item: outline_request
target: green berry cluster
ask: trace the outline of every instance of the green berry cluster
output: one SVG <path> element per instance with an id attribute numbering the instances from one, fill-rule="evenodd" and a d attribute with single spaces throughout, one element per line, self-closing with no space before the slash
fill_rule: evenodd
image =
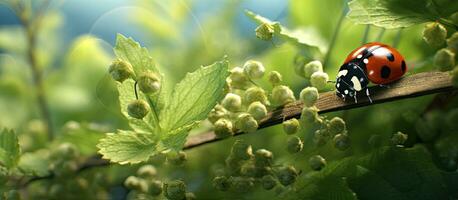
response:
<path id="1" fill-rule="evenodd" d="M 300 62 L 296 64 L 295 70 L 296 74 L 308 80 L 312 86 L 316 88 L 321 91 L 325 89 L 329 80 L 329 78 L 328 74 L 323 71 L 323 66 L 321 62 L 317 60 L 313 60 L 315 61 L 307 62 Z"/>
<path id="2" fill-rule="evenodd" d="M 230 191 L 238 193 L 245 193 L 251 191 L 255 186 L 260 186 L 266 190 L 270 190 L 276 187 L 280 184 L 286 186 L 293 184 L 296 180 L 299 173 L 293 166 L 273 166 L 273 153 L 265 149 L 259 149 L 253 152 L 251 145 L 248 144 L 241 140 L 237 140 L 233 145 L 230 153 L 226 160 L 226 165 L 223 171 L 218 173 L 218 174 L 213 180 L 213 185 L 217 190 L 224 191 Z"/>

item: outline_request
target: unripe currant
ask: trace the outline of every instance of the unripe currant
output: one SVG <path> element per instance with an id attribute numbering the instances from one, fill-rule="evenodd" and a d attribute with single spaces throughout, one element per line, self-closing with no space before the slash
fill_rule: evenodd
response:
<path id="1" fill-rule="evenodd" d="M 220 119 L 214 123 L 214 129 L 215 135 L 219 138 L 223 138 L 231 136 L 234 134 L 233 130 L 233 126 L 231 121 L 227 119 L 223 118 L 221 119 Z"/>
<path id="2" fill-rule="evenodd" d="M 253 157 L 252 149 L 251 145 L 248 144 L 241 140 L 237 140 L 233 145 L 231 151 L 231 155 L 238 159 L 243 160 L 247 160 Z"/>
<path id="3" fill-rule="evenodd" d="M 282 81 L 282 75 L 277 71 L 271 71 L 268 75 L 268 79 L 270 83 L 274 86 L 279 85 Z"/>
<path id="4" fill-rule="evenodd" d="M 240 110 L 241 109 L 242 101 L 240 96 L 236 94 L 232 93 L 228 93 L 224 98 L 221 105 L 226 109 L 230 111 L 231 111 L 235 112 Z"/>
<path id="5" fill-rule="evenodd" d="M 292 118 L 292 119 L 285 121 L 282 123 L 284 132 L 289 135 L 294 134 L 299 130 L 300 125 L 299 121 L 295 118 Z"/>
<path id="6" fill-rule="evenodd" d="M 245 75 L 251 79 L 258 79 L 262 78 L 265 72 L 265 69 L 262 63 L 258 61 L 251 60 L 247 60 L 249 61 L 246 61 L 243 67 L 243 68 Z"/>
<path id="7" fill-rule="evenodd" d="M 248 78 L 244 73 L 243 69 L 240 67 L 236 67 L 232 69 L 229 78 L 231 87 L 240 89 L 244 89 L 249 85 Z"/>
<path id="8" fill-rule="evenodd" d="M 185 200 L 196 200 L 197 199 L 194 193 L 190 192 L 186 192 L 185 196 Z"/>
<path id="9" fill-rule="evenodd" d="M 247 113 L 243 113 L 237 116 L 236 127 L 240 130 L 244 132 L 255 132 L 258 128 L 258 124 L 254 117 Z"/>
<path id="10" fill-rule="evenodd" d="M 304 107 L 301 113 L 301 120 L 302 120 L 307 123 L 313 123 L 317 121 L 318 119 L 318 109 L 315 107 Z"/>
<path id="11" fill-rule="evenodd" d="M 128 104 L 127 111 L 129 115 L 130 116 L 137 119 L 143 119 L 148 113 L 150 109 L 149 105 L 146 101 L 142 100 L 135 100 Z"/>
<path id="12" fill-rule="evenodd" d="M 318 155 L 313 155 L 315 156 L 310 157 L 309 161 L 309 165 L 313 170 L 318 171 L 325 167 L 326 163 L 326 161 L 322 156 Z"/>
<path id="13" fill-rule="evenodd" d="M 234 192 L 240 193 L 244 193 L 248 192 L 252 190 L 254 186 L 254 181 L 256 181 L 252 178 L 240 177 L 231 177 L 230 183 L 231 181 L 231 187 Z"/>
<path id="14" fill-rule="evenodd" d="M 161 88 L 161 84 L 160 79 L 158 75 L 152 72 L 148 72 L 139 76 L 137 81 L 139 88 L 143 93 L 148 94 L 153 94 L 159 92 L 159 91 Z"/>
<path id="15" fill-rule="evenodd" d="M 329 122 L 329 129 L 330 134 L 334 135 L 337 134 L 342 133 L 346 130 L 346 126 L 345 122 L 342 118 L 338 117 L 333 117 Z"/>
<path id="16" fill-rule="evenodd" d="M 264 167 L 271 166 L 273 158 L 273 156 L 272 152 L 265 149 L 258 149 L 255 153 L 255 163 L 256 167 Z"/>
<path id="17" fill-rule="evenodd" d="M 174 151 L 167 153 L 167 162 L 173 165 L 178 166 L 182 165 L 183 163 L 187 161 L 187 156 L 185 152 L 184 151 L 172 152 Z"/>
<path id="18" fill-rule="evenodd" d="M 161 194 L 163 190 L 163 185 L 161 181 L 157 180 L 153 180 L 149 182 L 149 189 L 148 193 L 153 196 L 157 196 Z"/>
<path id="19" fill-rule="evenodd" d="M 283 167 L 279 168 L 276 174 L 277 177 L 279 182 L 284 186 L 286 186 L 290 185 L 296 181 L 298 174 L 297 170 L 292 166 L 285 166 L 287 167 Z"/>
<path id="20" fill-rule="evenodd" d="M 148 187 L 147 183 L 143 180 L 134 176 L 129 176 L 125 181 L 124 183 L 125 187 L 132 190 L 136 190 L 142 192 L 146 192 L 148 191 Z"/>
<path id="21" fill-rule="evenodd" d="M 247 112 L 251 115 L 257 120 L 260 120 L 266 117 L 267 115 L 267 109 L 265 105 L 258 101 L 251 103 L 248 108 L 248 110 Z"/>
<path id="22" fill-rule="evenodd" d="M 455 52 L 454 54 L 451 50 L 444 48 L 436 52 L 435 56 L 434 57 L 434 65 L 439 69 L 442 71 L 447 71 L 452 69 L 455 65 Z"/>
<path id="23" fill-rule="evenodd" d="M 316 72 L 323 72 L 323 67 L 321 62 L 317 60 L 313 61 L 312 61 L 304 65 L 304 74 L 301 76 L 304 76 L 306 78 L 311 78 L 312 75 Z"/>
<path id="24" fill-rule="evenodd" d="M 230 113 L 222 106 L 220 105 L 216 105 L 210 112 L 208 115 L 208 118 L 210 122 L 214 124 L 217 121 L 222 118 L 224 118 L 228 117 Z"/>
<path id="25" fill-rule="evenodd" d="M 295 136 L 292 136 L 288 139 L 287 144 L 287 149 L 289 153 L 293 154 L 301 151 L 303 147 L 303 143 L 299 137 Z"/>
<path id="26" fill-rule="evenodd" d="M 268 41 L 272 39 L 273 37 L 274 31 L 274 27 L 268 23 L 263 23 L 260 25 L 255 29 L 256 37 L 262 40 Z"/>
<path id="27" fill-rule="evenodd" d="M 227 177 L 223 176 L 218 176 L 213 179 L 213 187 L 220 191 L 226 191 L 230 188 L 230 184 Z"/>
<path id="28" fill-rule="evenodd" d="M 277 184 L 277 182 L 275 178 L 271 175 L 266 175 L 264 176 L 263 176 L 261 180 L 262 186 L 265 190 L 270 190 L 274 188 Z"/>
<path id="29" fill-rule="evenodd" d="M 442 46 L 445 42 L 447 35 L 447 31 L 445 27 L 441 24 L 437 22 L 427 23 L 423 31 L 423 38 L 427 44 L 428 44 L 433 47 L 438 47 Z"/>
<path id="30" fill-rule="evenodd" d="M 133 75 L 133 69 L 130 63 L 118 59 L 114 61 L 113 62 L 109 67 L 109 72 L 113 79 L 119 82 L 123 82 L 125 80 L 129 78 Z"/>
<path id="31" fill-rule="evenodd" d="M 313 135 L 313 140 L 314 144 L 318 145 L 316 146 L 321 146 L 325 145 L 328 141 L 329 137 L 326 133 L 328 131 L 321 129 L 320 130 L 316 130 Z"/>
<path id="32" fill-rule="evenodd" d="M 300 93 L 300 99 L 304 104 L 307 108 L 308 107 L 314 106 L 317 101 L 319 97 L 318 89 L 314 87 L 306 87 L 308 88 L 304 88 Z"/>
<path id="33" fill-rule="evenodd" d="M 139 177 L 146 178 L 151 178 L 155 176 L 156 176 L 157 172 L 156 168 L 152 165 L 144 165 L 137 170 L 137 174 Z"/>
<path id="34" fill-rule="evenodd" d="M 263 103 L 261 104 L 267 105 L 268 103 L 268 101 L 266 93 L 262 88 L 258 87 L 251 87 L 247 89 L 244 94 L 244 102 L 248 105 L 252 103 L 257 101 Z"/>
<path id="35" fill-rule="evenodd" d="M 176 181 L 172 181 L 165 183 L 164 184 L 164 195 L 167 199 L 172 200 L 182 200 L 186 198 L 186 186 L 184 182 L 179 180 L 174 180 Z"/>
<path id="36" fill-rule="evenodd" d="M 62 143 L 62 144 L 57 147 L 57 148 L 53 153 L 52 157 L 56 160 L 62 159 L 65 160 L 71 160 L 77 158 L 79 154 L 79 152 L 77 148 L 74 144 L 70 143 Z"/>
<path id="37" fill-rule="evenodd" d="M 458 32 L 455 32 L 454 34 L 447 39 L 447 47 L 455 53 L 458 53 Z"/>
<path id="38" fill-rule="evenodd" d="M 403 145 L 407 140 L 408 139 L 408 135 L 398 131 L 398 132 L 393 135 L 391 139 L 392 144 L 395 145 Z"/>
<path id="39" fill-rule="evenodd" d="M 329 79 L 329 77 L 327 73 L 321 72 L 316 72 L 312 74 L 310 79 L 311 85 L 319 90 L 323 90 L 326 86 Z"/>
<path id="40" fill-rule="evenodd" d="M 334 143 L 334 147 L 342 151 L 343 151 L 347 150 L 350 146 L 351 142 L 350 143 L 350 139 L 348 135 L 343 133 L 342 133 L 335 135 L 333 139 Z"/>
<path id="41" fill-rule="evenodd" d="M 287 86 L 281 85 L 277 85 L 279 86 L 275 86 L 272 90 L 272 100 L 273 104 L 281 106 L 295 101 L 295 99 L 293 91 Z"/>

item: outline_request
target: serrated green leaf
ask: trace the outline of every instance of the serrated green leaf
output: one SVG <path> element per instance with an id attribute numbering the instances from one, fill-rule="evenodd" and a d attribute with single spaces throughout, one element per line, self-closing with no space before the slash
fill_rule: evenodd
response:
<path id="1" fill-rule="evenodd" d="M 161 115 L 160 122 L 161 127 L 167 132 L 172 132 L 177 129 L 190 125 L 197 121 L 205 119 L 210 111 L 223 96 L 224 92 L 223 90 L 225 85 L 227 76 L 229 75 L 228 66 L 228 61 L 224 60 L 205 67 L 200 68 L 194 72 L 188 73 L 182 81 L 176 85 L 167 107 L 166 107 Z"/>
<path id="2" fill-rule="evenodd" d="M 9 169 L 10 169 L 16 166 L 18 162 L 20 154 L 20 149 L 17 136 L 13 130 L 3 129 L 0 133 L 0 165 L 2 165 Z"/>
<path id="3" fill-rule="evenodd" d="M 117 57 L 125 61 L 129 62 L 132 66 L 134 71 L 137 76 L 147 71 L 159 72 L 157 68 L 155 67 L 155 63 L 153 59 L 150 55 L 147 49 L 131 38 L 127 38 L 121 34 L 117 34 L 116 42 L 116 46 L 114 48 L 115 53 Z"/>
<path id="4" fill-rule="evenodd" d="M 268 24 L 274 27 L 274 34 L 278 36 L 284 40 L 298 46 L 301 50 L 306 49 L 310 51 L 317 52 L 321 52 L 319 47 L 321 42 L 321 41 L 312 40 L 310 39 L 311 37 L 306 35 L 306 33 L 302 31 L 292 31 L 287 28 L 283 26 L 278 22 L 271 21 L 271 20 L 253 12 L 246 9 L 245 13 L 248 17 L 254 21 L 259 25 L 264 24 Z"/>
<path id="5" fill-rule="evenodd" d="M 85 156 L 89 156 L 95 154 L 97 151 L 96 145 L 97 145 L 99 140 L 105 136 L 106 135 L 101 132 L 90 129 L 86 124 L 81 125 L 84 126 L 75 130 L 71 130 L 65 133 L 66 134 L 61 134 L 59 138 L 57 138 L 57 142 L 60 143 L 71 143 L 75 145 L 78 149 L 81 155 Z"/>
<path id="6" fill-rule="evenodd" d="M 146 134 L 129 131 L 119 131 L 116 134 L 112 133 L 107 133 L 106 137 L 102 138 L 97 146 L 99 149 L 99 153 L 103 155 L 103 158 L 120 164 L 133 164 L 142 162 L 148 160 L 151 156 L 155 155 L 158 151 L 157 145 L 158 141 L 154 135 L 150 134 Z"/>
<path id="7" fill-rule="evenodd" d="M 389 29 L 394 28 L 400 28 L 437 20 L 439 17 L 431 0 L 354 0 L 349 3 L 350 12 L 346 15 L 354 22 L 360 24 L 371 24 Z"/>
<path id="8" fill-rule="evenodd" d="M 39 176 L 41 177 L 49 175 L 49 170 L 48 172 L 49 163 L 50 165 L 48 158 L 49 154 L 50 153 L 45 150 L 41 150 L 34 152 L 30 153 L 26 153 L 21 156 L 18 164 L 18 168 L 26 175 Z"/>
<path id="9" fill-rule="evenodd" d="M 200 123 L 196 122 L 186 126 L 181 127 L 164 135 L 161 140 L 161 146 L 165 149 L 167 149 L 177 151 L 182 150 L 183 146 L 185 145 L 186 139 L 190 130 L 195 127 Z"/>
<path id="10" fill-rule="evenodd" d="M 330 176 L 318 180 L 302 188 L 298 188 L 299 192 L 297 192 L 293 198 L 313 200 L 357 200 L 356 194 L 349 188 L 344 178 L 334 177 L 335 176 Z"/>

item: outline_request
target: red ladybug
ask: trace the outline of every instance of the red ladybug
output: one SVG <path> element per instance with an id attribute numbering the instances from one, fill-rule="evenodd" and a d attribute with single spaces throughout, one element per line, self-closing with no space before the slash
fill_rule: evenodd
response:
<path id="1" fill-rule="evenodd" d="M 357 92 L 365 91 L 370 101 L 372 102 L 369 95 L 369 91 L 367 85 L 371 82 L 378 85 L 382 85 L 390 83 L 399 79 L 404 75 L 407 70 L 407 66 L 403 57 L 397 50 L 385 44 L 377 42 L 373 42 L 364 45 L 354 50 L 349 54 L 344 63 L 340 68 L 337 76 L 336 87 L 336 94 L 340 97 L 344 99 L 347 97 L 353 97 L 357 103 Z"/>

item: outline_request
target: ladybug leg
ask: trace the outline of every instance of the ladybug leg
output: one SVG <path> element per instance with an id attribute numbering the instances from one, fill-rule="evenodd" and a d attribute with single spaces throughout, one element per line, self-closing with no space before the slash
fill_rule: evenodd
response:
<path id="1" fill-rule="evenodd" d="M 355 103 L 357 103 L 357 98 L 356 91 L 354 97 Z"/>
<path id="2" fill-rule="evenodd" d="M 370 88 L 366 88 L 366 94 L 371 104 L 372 104 L 372 100 L 370 96 L 369 89 Z"/>
<path id="3" fill-rule="evenodd" d="M 391 86 L 382 84 L 380 84 L 379 87 L 385 88 L 389 88 L 387 89 L 391 88 Z"/>

